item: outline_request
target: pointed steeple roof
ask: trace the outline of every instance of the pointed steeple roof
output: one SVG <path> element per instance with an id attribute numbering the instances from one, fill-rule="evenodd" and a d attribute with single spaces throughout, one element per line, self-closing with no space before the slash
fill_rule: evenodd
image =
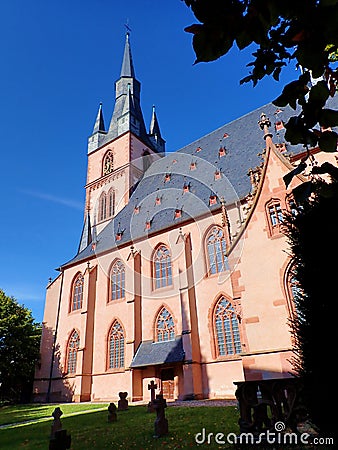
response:
<path id="1" fill-rule="evenodd" d="M 165 140 L 162 138 L 158 121 L 155 109 L 155 107 L 153 104 L 151 121 L 149 131 L 149 138 L 152 142 L 153 146 L 158 152 L 163 153 L 165 152 Z"/>
<path id="2" fill-rule="evenodd" d="M 94 126 L 92 135 L 93 134 L 97 132 L 105 132 L 105 127 L 103 115 L 102 106 L 102 102 L 100 102 L 99 108 Z"/>
<path id="3" fill-rule="evenodd" d="M 130 77 L 135 78 L 135 73 L 133 65 L 132 56 L 130 47 L 129 36 L 129 32 L 127 32 L 126 35 L 126 40 L 125 44 L 124 53 L 121 71 L 120 77 Z"/>
<path id="4" fill-rule="evenodd" d="M 86 215 L 85 219 L 81 237 L 79 246 L 78 250 L 78 254 L 84 250 L 92 241 L 92 236 L 90 218 L 89 210 Z"/>
<path id="5" fill-rule="evenodd" d="M 156 135 L 161 136 L 161 134 L 157 117 L 155 109 L 155 107 L 153 104 L 152 110 L 152 114 L 150 126 L 149 131 L 149 135 Z"/>

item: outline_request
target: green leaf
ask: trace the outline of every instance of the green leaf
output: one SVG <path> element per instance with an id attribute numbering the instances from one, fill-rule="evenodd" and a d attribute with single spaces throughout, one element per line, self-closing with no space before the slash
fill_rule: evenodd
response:
<path id="1" fill-rule="evenodd" d="M 338 136 L 336 132 L 332 131 L 324 131 L 321 135 L 318 141 L 319 148 L 323 151 L 326 152 L 335 152 L 337 149 L 337 140 Z"/>

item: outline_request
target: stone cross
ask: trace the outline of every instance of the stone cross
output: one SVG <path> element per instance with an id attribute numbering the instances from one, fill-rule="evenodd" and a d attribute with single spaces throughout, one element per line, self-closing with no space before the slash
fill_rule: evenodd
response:
<path id="1" fill-rule="evenodd" d="M 53 438 L 54 437 L 56 432 L 62 429 L 61 419 L 60 419 L 63 414 L 63 413 L 59 407 L 56 407 L 53 412 L 52 415 L 53 419 L 54 418 L 51 429 L 51 438 Z"/>
<path id="2" fill-rule="evenodd" d="M 67 431 L 62 429 L 61 419 L 60 419 L 63 413 L 59 407 L 56 407 L 52 414 L 53 418 L 54 418 L 53 423 L 51 428 L 51 432 L 49 444 L 49 450 L 65 450 L 70 449 L 71 443 L 71 436 L 67 434 Z"/>
<path id="3" fill-rule="evenodd" d="M 152 380 L 148 386 L 148 390 L 152 391 L 151 392 L 151 401 L 152 403 L 155 399 L 155 391 L 157 388 L 158 387 L 156 383 Z"/>
<path id="4" fill-rule="evenodd" d="M 127 410 L 128 408 L 128 402 L 127 398 L 128 394 L 127 392 L 119 392 L 119 394 L 118 394 L 120 398 L 118 402 L 118 410 L 120 411 Z"/>
<path id="5" fill-rule="evenodd" d="M 116 406 L 114 403 L 110 403 L 108 407 L 108 422 L 113 422 L 117 421 Z"/>
<path id="6" fill-rule="evenodd" d="M 155 431 L 155 435 L 153 436 L 157 438 L 168 434 L 168 421 L 165 417 L 165 409 L 167 406 L 166 401 L 163 397 L 163 394 L 158 394 L 153 402 L 154 407 L 156 411 L 157 415 L 156 419 L 154 423 Z"/>
<path id="7" fill-rule="evenodd" d="M 148 404 L 147 409 L 148 413 L 149 411 L 150 413 L 155 412 L 154 404 L 153 403 L 155 399 L 155 391 L 157 388 L 157 384 L 152 380 L 148 386 L 148 390 L 150 390 L 151 394 L 151 400 Z"/>

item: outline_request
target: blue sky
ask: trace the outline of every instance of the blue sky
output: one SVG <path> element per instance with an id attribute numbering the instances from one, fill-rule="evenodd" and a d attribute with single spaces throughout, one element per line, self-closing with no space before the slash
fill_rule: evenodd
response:
<path id="1" fill-rule="evenodd" d="M 211 63 L 193 65 L 195 57 L 192 47 L 192 35 L 185 33 L 183 28 L 197 20 L 181 0 L 160 1 L 152 0 L 131 0 L 124 2 L 113 0 L 30 0 L 12 0 L 1 4 L 0 48 L 1 54 L 0 87 L 1 164 L 0 189 L 1 194 L 0 247 L 1 251 L 0 288 L 31 309 L 36 321 L 42 321 L 46 286 L 49 278 L 57 276 L 55 269 L 75 255 L 79 242 L 83 221 L 84 188 L 86 176 L 86 155 L 87 137 L 91 134 L 99 103 L 103 102 L 104 117 L 107 124 L 113 111 L 114 84 L 120 73 L 125 37 L 124 24 L 128 21 L 131 31 L 131 45 L 136 75 L 142 85 L 141 102 L 146 124 L 150 123 L 151 107 L 155 104 L 162 135 L 166 141 L 167 151 L 174 151 L 230 121 L 276 98 L 283 86 L 268 78 L 254 88 L 250 85 L 240 86 L 239 80 L 248 74 L 246 64 L 252 60 L 250 48 L 241 54 L 234 48 L 229 55 Z M 296 77 L 295 69 L 292 65 L 283 75 L 280 82 L 284 83 Z"/>

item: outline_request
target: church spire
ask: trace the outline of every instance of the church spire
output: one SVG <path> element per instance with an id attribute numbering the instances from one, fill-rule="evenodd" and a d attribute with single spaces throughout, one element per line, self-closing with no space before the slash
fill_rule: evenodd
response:
<path id="1" fill-rule="evenodd" d="M 125 44 L 124 53 L 121 71 L 120 77 L 128 77 L 135 78 L 135 73 L 133 64 L 129 38 L 130 35 L 129 30 L 126 34 L 126 40 Z"/>
<path id="2" fill-rule="evenodd" d="M 107 133 L 105 130 L 104 117 L 103 119 L 102 103 L 100 103 L 99 108 L 91 136 L 88 139 L 88 153 L 90 153 L 100 147 Z"/>
<path id="3" fill-rule="evenodd" d="M 149 135 L 154 135 L 156 134 L 160 136 L 161 135 L 160 131 L 157 117 L 155 107 L 153 104 L 152 110 L 152 114 L 150 126 L 149 133 Z"/>
<path id="4" fill-rule="evenodd" d="M 78 253 L 82 252 L 92 241 L 92 232 L 91 228 L 90 215 L 89 210 L 86 215 L 85 219 L 82 232 L 79 246 L 78 251 Z"/>
<path id="5" fill-rule="evenodd" d="M 153 104 L 152 110 L 152 114 L 150 126 L 149 131 L 149 137 L 151 141 L 155 147 L 158 152 L 164 153 L 165 151 L 165 142 L 161 135 L 160 129 L 156 113 L 155 107 Z"/>
<path id="6" fill-rule="evenodd" d="M 98 113 L 96 119 L 93 130 L 93 134 L 97 132 L 105 132 L 105 127 L 102 109 L 102 102 L 100 102 Z"/>

